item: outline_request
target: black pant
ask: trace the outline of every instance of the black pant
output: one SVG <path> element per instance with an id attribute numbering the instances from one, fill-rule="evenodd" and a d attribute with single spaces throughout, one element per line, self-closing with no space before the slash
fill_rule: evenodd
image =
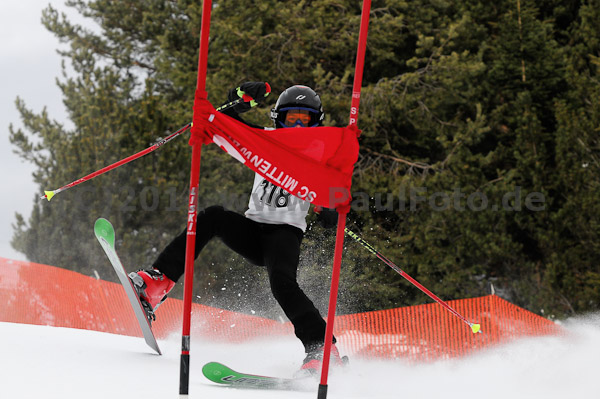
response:
<path id="1" fill-rule="evenodd" d="M 230 248 L 255 265 L 266 266 L 268 273 L 272 293 L 294 326 L 296 336 L 301 340 L 307 352 L 323 344 L 324 340 L 326 324 L 312 302 L 301 289 L 296 280 L 300 249 L 303 233 L 299 228 L 283 224 L 269 224 L 256 222 L 234 212 L 226 210 L 220 206 L 212 206 L 198 213 L 195 252 L 196 259 L 203 248 L 216 235 Z M 184 273 L 185 265 L 185 252 L 187 231 L 183 230 L 161 253 L 153 265 L 173 281 L 177 281 Z"/>

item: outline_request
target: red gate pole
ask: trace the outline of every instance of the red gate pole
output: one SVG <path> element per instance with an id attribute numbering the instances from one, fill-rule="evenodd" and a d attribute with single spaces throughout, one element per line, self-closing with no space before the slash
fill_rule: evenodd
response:
<path id="1" fill-rule="evenodd" d="M 334 323 L 339 284 L 339 277 L 340 273 L 347 212 L 349 207 L 342 209 L 338 209 L 338 221 L 332 275 L 325 336 L 323 360 L 321 374 L 321 378 L 318 391 L 318 399 L 326 399 L 327 395 L 327 384 Z M 357 125 L 360 96 L 363 72 L 371 4 L 371 0 L 363 0 L 363 5 L 361 15 L 361 20 L 356 61 L 349 123 L 349 127 L 355 127 L 358 133 Z M 349 201 L 351 193 L 347 193 Z"/>
<path id="2" fill-rule="evenodd" d="M 180 384 L 179 391 L 180 395 L 188 395 L 190 368 L 190 331 L 193 288 L 193 280 L 197 211 L 200 170 L 200 165 L 202 141 L 193 139 L 194 133 L 192 130 L 192 139 L 190 143 L 192 147 L 191 171 L 189 195 L 185 263 L 183 324 L 182 333 L 182 346 L 180 366 Z M 204 0 L 202 14 L 199 50 L 197 86 L 195 96 L 195 102 L 207 98 L 206 87 L 206 78 L 211 9 L 212 9 L 212 0 Z"/>

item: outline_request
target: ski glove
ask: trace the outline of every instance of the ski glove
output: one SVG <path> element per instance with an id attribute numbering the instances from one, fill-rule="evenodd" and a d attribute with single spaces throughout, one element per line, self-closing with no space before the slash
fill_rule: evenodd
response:
<path id="1" fill-rule="evenodd" d="M 228 94 L 228 101 L 230 102 L 238 100 L 239 98 L 243 98 L 245 102 L 235 105 L 233 108 L 238 114 L 246 112 L 258 104 L 264 101 L 271 91 L 270 85 L 266 82 L 245 82 L 237 88 L 230 90 Z"/>
<path id="2" fill-rule="evenodd" d="M 317 215 L 317 220 L 320 222 L 321 226 L 327 229 L 334 228 L 337 226 L 338 217 L 338 213 L 335 209 L 325 208 L 321 208 Z"/>

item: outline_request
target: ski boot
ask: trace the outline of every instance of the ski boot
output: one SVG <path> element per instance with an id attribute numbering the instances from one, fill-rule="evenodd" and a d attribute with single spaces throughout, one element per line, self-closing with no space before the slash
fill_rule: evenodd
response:
<path id="1" fill-rule="evenodd" d="M 158 270 L 153 268 L 148 269 L 143 269 L 136 272 L 131 272 L 128 276 L 132 283 L 140 299 L 140 301 L 150 324 L 156 319 L 154 311 L 166 300 L 168 292 L 174 287 L 175 283 Z"/>
<path id="2" fill-rule="evenodd" d="M 307 354 L 300 369 L 294 375 L 295 378 L 302 378 L 312 376 L 318 376 L 322 368 L 324 345 L 321 345 L 310 351 Z M 330 366 L 339 367 L 347 365 L 349 361 L 348 357 L 346 356 L 341 357 L 335 344 L 332 343 L 330 357 Z"/>

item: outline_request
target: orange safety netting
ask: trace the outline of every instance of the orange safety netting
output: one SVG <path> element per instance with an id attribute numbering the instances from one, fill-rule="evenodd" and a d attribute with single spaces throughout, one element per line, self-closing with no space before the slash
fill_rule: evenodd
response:
<path id="1" fill-rule="evenodd" d="M 494 295 L 483 297 L 449 301 L 450 305 L 469 320 L 481 324 L 482 334 L 473 334 L 468 326 L 436 303 L 400 308 L 346 315 L 336 317 L 334 333 L 343 351 L 356 356 L 391 359 L 399 358 L 411 361 L 423 361 L 460 356 L 495 344 L 507 342 L 518 337 L 561 333 L 559 327 L 552 322 L 512 304 Z M 126 296 L 120 284 L 97 279 L 57 267 L 0 258 L 0 321 L 85 329 L 141 337 L 141 332 Z M 192 337 L 202 337 L 215 341 L 239 342 L 271 335 L 294 335 L 291 324 L 210 307 L 193 303 L 192 312 Z M 181 332 L 183 304 L 181 300 L 168 298 L 157 311 L 157 319 L 153 324 L 153 330 L 159 339 Z"/>

